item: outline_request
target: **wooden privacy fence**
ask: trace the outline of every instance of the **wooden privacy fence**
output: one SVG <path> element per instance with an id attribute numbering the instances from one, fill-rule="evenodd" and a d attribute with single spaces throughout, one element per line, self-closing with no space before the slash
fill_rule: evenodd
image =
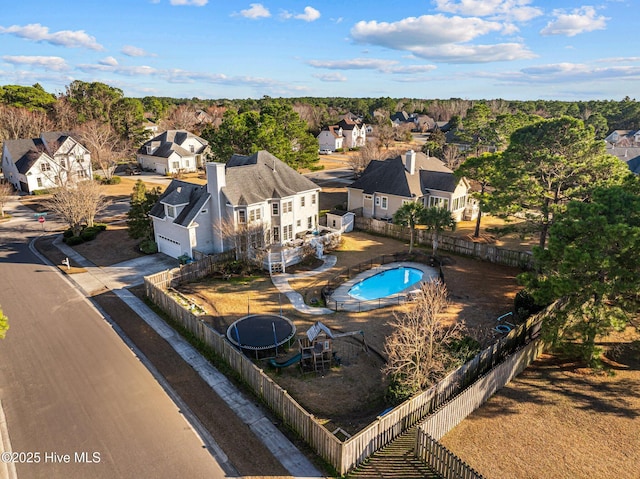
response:
<path id="1" fill-rule="evenodd" d="M 453 253 L 469 256 L 493 263 L 522 268 L 531 268 L 533 264 L 533 258 L 531 252 L 513 251 L 482 243 L 477 243 L 445 234 L 441 234 L 439 238 L 438 249 L 449 251 Z M 386 236 L 408 241 L 410 236 L 410 229 L 407 227 L 378 220 L 372 218 L 356 217 L 355 225 L 358 229 Z M 416 229 L 415 240 L 416 244 L 431 244 L 433 232 L 422 229 Z"/>
<path id="2" fill-rule="evenodd" d="M 434 471 L 444 479 L 483 479 L 483 476 L 477 472 L 445 447 L 426 433 L 421 433 L 419 428 L 417 442 L 416 455 L 421 459 Z"/>
<path id="3" fill-rule="evenodd" d="M 174 280 L 192 278 L 190 269 L 188 274 L 174 276 L 172 272 L 162 272 L 145 277 L 145 288 L 147 296 L 166 313 L 207 345 L 238 373 L 258 397 L 262 398 L 269 408 L 281 418 L 285 424 L 300 435 L 318 455 L 330 464 L 342 475 L 363 462 L 374 452 L 388 444 L 409 428 L 415 425 L 496 365 L 514 351 L 530 340 L 529 333 L 540 320 L 540 315 L 530 318 L 493 344 L 429 389 L 399 405 L 391 411 L 379 417 L 367 427 L 343 442 L 322 426 L 311 414 L 306 411 L 264 372 L 226 340 L 225 336 L 217 332 L 165 292 Z M 194 275 L 203 274 L 207 267 L 194 267 Z"/>

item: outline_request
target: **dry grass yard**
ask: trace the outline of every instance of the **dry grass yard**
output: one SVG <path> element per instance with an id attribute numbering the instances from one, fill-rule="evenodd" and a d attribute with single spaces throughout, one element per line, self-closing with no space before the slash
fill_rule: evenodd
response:
<path id="1" fill-rule="evenodd" d="M 273 378 L 308 410 L 326 422 L 329 429 L 340 427 L 352 434 L 368 424 L 386 408 L 383 398 L 386 382 L 380 371 L 383 364 L 382 354 L 385 338 L 391 331 L 389 323 L 400 307 L 381 309 L 364 313 L 341 312 L 319 316 L 298 313 L 284 295 L 280 295 L 267 276 L 261 275 L 248 278 L 233 278 L 229 280 L 211 278 L 205 281 L 181 286 L 179 290 L 208 312 L 207 320 L 220 332 L 225 332 L 229 325 L 248 313 L 281 313 L 294 322 L 300 336 L 316 321 L 320 320 L 334 330 L 339 332 L 362 331 L 370 352 L 364 352 L 359 336 L 339 339 L 334 342 L 334 349 L 342 359 L 342 366 L 333 368 L 324 374 L 302 374 L 297 366 L 271 372 Z M 450 322 L 464 319 L 474 334 L 486 339 L 488 330 L 494 325 L 496 317 L 511 309 L 514 295 L 518 288 L 515 279 L 518 270 L 458 257 L 448 257 L 444 272 L 451 296 L 451 304 L 446 314 Z M 319 275 L 291 281 L 290 285 L 308 301 L 321 298 L 320 291 L 328 279 L 340 270 L 384 254 L 406 251 L 407 245 L 395 240 L 358 233 L 347 234 L 340 248 L 333 253 L 339 258 L 335 267 Z M 297 353 L 297 347 L 293 347 L 288 356 Z"/>
<path id="2" fill-rule="evenodd" d="M 603 345 L 609 349 L 604 359 L 611 372 L 594 372 L 579 365 L 550 356 L 542 357 L 442 439 L 442 443 L 488 479 L 536 479 L 540 478 L 573 479 L 609 478 L 634 479 L 640 476 L 640 335 L 629 328 L 626 334 L 610 336 Z"/>

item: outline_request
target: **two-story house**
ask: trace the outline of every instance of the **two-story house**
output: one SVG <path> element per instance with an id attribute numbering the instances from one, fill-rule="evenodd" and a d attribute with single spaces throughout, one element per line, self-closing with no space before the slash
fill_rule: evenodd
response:
<path id="1" fill-rule="evenodd" d="M 329 149 L 333 151 L 344 148 L 350 149 L 365 146 L 367 129 L 365 124 L 357 119 L 353 119 L 350 115 L 345 115 L 345 117 L 336 124 L 324 128 L 317 137 L 320 150 Z"/>
<path id="2" fill-rule="evenodd" d="M 37 190 L 44 190 L 61 186 L 83 179 L 91 179 L 93 175 L 92 170 L 90 152 L 79 141 L 69 133 L 53 132 L 44 132 L 39 138 L 8 140 L 4 141 L 1 164 L 5 179 L 19 191 L 26 193 L 32 193 Z"/>
<path id="3" fill-rule="evenodd" d="M 203 166 L 209 151 L 209 147 L 207 141 L 185 130 L 168 130 L 144 143 L 136 153 L 137 161 L 144 170 L 152 170 L 161 174 L 175 174 L 183 172 L 195 172 L 198 168 Z"/>
<path id="4" fill-rule="evenodd" d="M 318 227 L 319 187 L 311 181 L 268 152 L 263 150 L 249 156 L 235 155 L 226 163 L 206 163 L 207 185 L 197 185 L 174 179 L 149 213 L 153 220 L 156 241 L 160 252 L 175 257 L 186 255 L 193 257 L 194 250 L 207 254 L 222 252 L 234 248 L 233 243 L 226 232 L 233 228 L 238 229 L 252 226 L 261 232 L 260 245 L 281 245 L 293 241 L 297 235 L 312 231 Z"/>
<path id="5" fill-rule="evenodd" d="M 465 178 L 460 179 L 437 158 L 427 156 L 423 153 L 410 150 L 404 156 L 400 156 L 382 161 L 374 160 L 367 167 L 360 178 L 347 187 L 348 195 L 348 210 L 360 213 L 365 217 L 390 220 L 394 214 L 404 203 L 418 201 L 426 207 L 440 207 L 450 210 L 455 220 L 472 219 L 475 211 L 469 198 L 470 184 Z"/>

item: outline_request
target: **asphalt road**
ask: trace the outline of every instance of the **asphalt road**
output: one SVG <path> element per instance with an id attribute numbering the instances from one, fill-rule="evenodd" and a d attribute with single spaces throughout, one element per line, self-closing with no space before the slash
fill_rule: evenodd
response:
<path id="1" fill-rule="evenodd" d="M 16 219 L 0 225 L 0 304 L 11 325 L 6 337 L 0 344 L 0 451 L 14 451 L 15 464 L 0 463 L 0 477 L 43 478 L 128 478 L 225 477 L 224 473 L 164 390 L 88 301 L 58 275 L 53 268 L 43 264 L 28 248 L 28 237 L 37 234 L 39 226 L 32 218 Z"/>

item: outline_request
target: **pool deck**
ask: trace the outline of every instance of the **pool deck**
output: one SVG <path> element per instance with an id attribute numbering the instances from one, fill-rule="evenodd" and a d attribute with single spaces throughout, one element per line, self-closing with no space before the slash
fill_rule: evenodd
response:
<path id="1" fill-rule="evenodd" d="M 421 263 L 411 262 L 395 262 L 376 267 L 361 273 L 352 279 L 347 281 L 339 286 L 331 295 L 329 299 L 329 304 L 335 304 L 337 310 L 356 312 L 367 311 L 404 302 L 408 292 L 420 289 L 420 283 L 439 278 L 439 273 L 437 269 Z M 408 267 L 418 269 L 422 271 L 424 275 L 420 282 L 416 283 L 393 295 L 382 298 L 366 301 L 356 299 L 349 295 L 349 290 L 356 284 L 366 279 L 384 271 L 398 268 L 401 267 Z"/>

